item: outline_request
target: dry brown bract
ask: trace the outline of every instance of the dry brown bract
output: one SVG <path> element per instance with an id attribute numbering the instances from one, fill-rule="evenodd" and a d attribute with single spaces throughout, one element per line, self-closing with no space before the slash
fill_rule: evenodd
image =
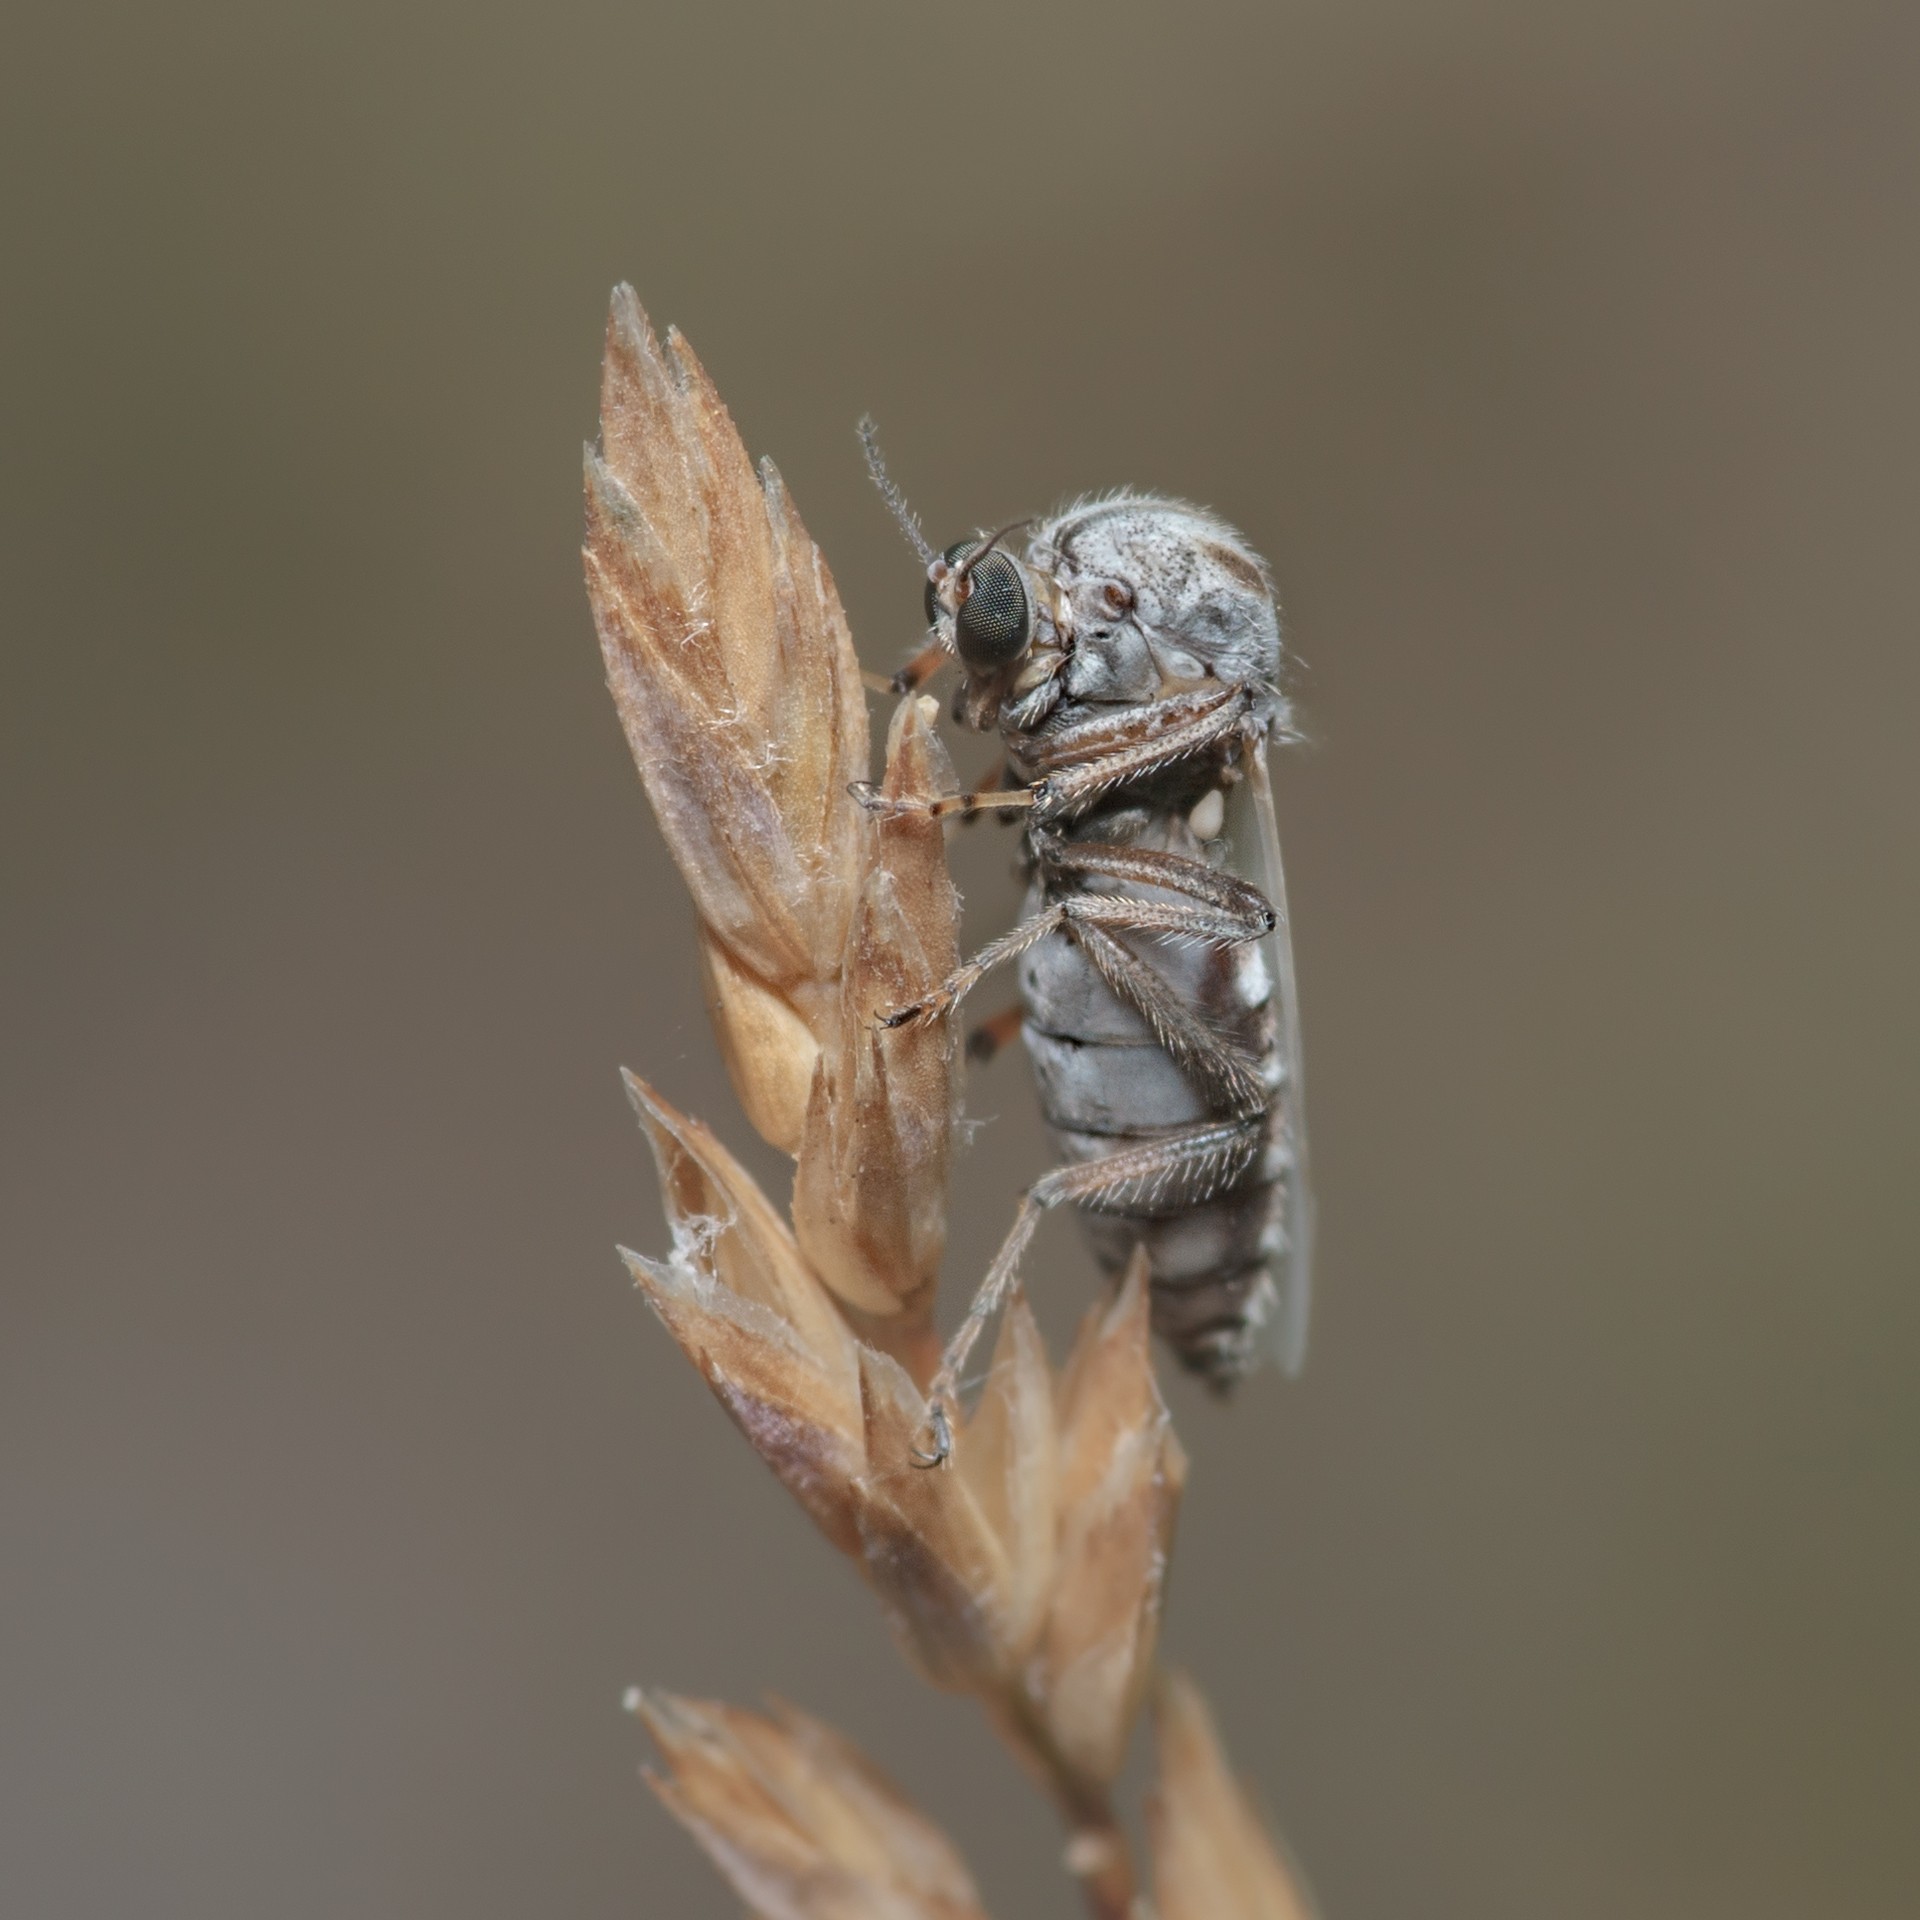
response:
<path id="1" fill-rule="evenodd" d="M 1170 1675 L 1162 1684 L 1156 1710 L 1159 1781 L 1148 1810 L 1160 1920 L 1314 1920 L 1315 1909 L 1293 1873 L 1279 1855 L 1226 1762 L 1204 1700 L 1185 1675 Z"/>
<path id="2" fill-rule="evenodd" d="M 869 742 L 860 671 L 832 579 L 770 462 L 755 471 L 723 405 L 687 344 L 671 332 L 663 350 L 628 288 L 613 298 L 603 367 L 600 449 L 586 452 L 586 578 L 616 707 L 659 822 L 694 899 L 711 1011 L 735 1087 L 757 1131 L 798 1158 L 795 1221 L 812 1266 L 847 1304 L 881 1322 L 895 1352 L 925 1335 L 942 1246 L 953 1093 L 945 1033 L 879 1033 L 873 1012 L 925 992 L 955 964 L 955 902 L 936 825 L 902 820 L 878 831 L 848 799 L 848 783 L 868 776 Z M 949 777 L 928 708 L 909 705 L 894 722 L 887 778 L 902 787 Z"/>
<path id="3" fill-rule="evenodd" d="M 713 1703 L 652 1694 L 633 1700 L 672 1769 L 670 1777 L 647 1776 L 659 1798 L 693 1833 L 738 1894 L 765 1920 L 986 1920 L 966 1870 L 941 1832 L 913 1808 L 841 1735 L 782 1704 L 767 1718 Z"/>
<path id="4" fill-rule="evenodd" d="M 1145 1266 L 1089 1317 L 1057 1378 L 1023 1299 L 1005 1313 L 986 1383 L 940 1471 L 915 1465 L 936 1349 L 930 1310 L 943 1239 L 957 1068 L 946 1023 L 882 1030 L 876 1015 L 919 998 L 954 968 L 956 906 L 938 825 L 905 811 L 875 823 L 846 793 L 869 769 L 860 673 L 832 581 L 770 465 L 756 473 L 703 369 L 675 334 L 662 346 L 623 287 L 608 322 L 600 449 L 587 451 L 587 577 L 610 682 L 632 751 L 696 907 L 712 1014 L 734 1083 L 754 1127 L 797 1159 L 790 1224 L 713 1134 L 631 1075 L 628 1084 L 658 1163 L 673 1244 L 665 1259 L 625 1256 L 648 1301 L 765 1461 L 873 1588 L 900 1644 L 930 1681 L 974 1696 L 1068 1823 L 1068 1861 L 1102 1920 L 1137 1913 L 1132 1864 L 1109 1798 L 1153 1670 L 1170 1543 L 1187 1465 L 1151 1373 Z M 675 1771 L 658 1789 L 760 1915 L 957 1920 L 980 1909 L 946 1842 L 816 1723 L 658 1699 L 644 1710 Z M 1176 1690 L 1163 1719 L 1164 1778 L 1155 1827 L 1163 1919 L 1262 1920 L 1304 1909 L 1274 1905 L 1258 1869 L 1259 1836 L 1215 1754 L 1198 1701 Z M 931 700 L 905 700 L 891 723 L 883 784 L 895 797 L 953 790 Z"/>

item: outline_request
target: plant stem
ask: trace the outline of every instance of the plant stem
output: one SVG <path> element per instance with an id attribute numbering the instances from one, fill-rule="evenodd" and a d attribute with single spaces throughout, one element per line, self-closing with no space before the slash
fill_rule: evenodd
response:
<path id="1" fill-rule="evenodd" d="M 1135 1876 L 1130 1848 L 1125 1833 L 1109 1818 L 1107 1825 L 1082 1827 L 1074 1833 L 1067 1850 L 1067 1864 L 1080 1882 L 1091 1920 L 1130 1920 L 1134 1912 Z"/>
<path id="2" fill-rule="evenodd" d="M 1057 1749 L 1025 1692 L 1015 1688 L 990 1710 L 995 1728 L 1029 1774 L 1043 1787 L 1068 1829 L 1065 1864 L 1080 1883 L 1091 1920 L 1133 1920 L 1137 1883 L 1130 1842 L 1115 1816 L 1109 1790 L 1076 1770 Z"/>

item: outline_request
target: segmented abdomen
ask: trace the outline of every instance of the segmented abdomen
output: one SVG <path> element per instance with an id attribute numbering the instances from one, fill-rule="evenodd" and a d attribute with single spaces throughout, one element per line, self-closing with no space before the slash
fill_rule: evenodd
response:
<path id="1" fill-rule="evenodd" d="M 1145 1247 L 1151 1271 L 1153 1325 L 1186 1365 L 1223 1389 L 1253 1364 L 1257 1329 L 1274 1303 L 1267 1263 L 1280 1244 L 1284 1155 L 1277 1110 L 1279 1068 L 1272 1008 L 1272 985 L 1257 942 L 1223 949 L 1134 933 L 1117 935 L 1218 1032 L 1261 1066 L 1269 1095 L 1264 1111 L 1239 1116 L 1168 1054 L 1141 1014 L 1118 997 L 1067 931 L 1040 941 L 1021 961 L 1025 1040 L 1035 1072 L 1043 1114 L 1063 1155 L 1082 1163 L 1207 1123 L 1242 1122 L 1233 1143 L 1192 1167 L 1082 1216 L 1096 1256 L 1110 1273 L 1122 1269 L 1136 1246 Z M 1184 821 L 1137 842 L 1201 858 Z M 1096 881 L 1098 890 L 1157 900 L 1176 897 L 1132 883 Z M 1044 875 L 1029 890 L 1028 915 L 1051 905 L 1052 891 Z"/>

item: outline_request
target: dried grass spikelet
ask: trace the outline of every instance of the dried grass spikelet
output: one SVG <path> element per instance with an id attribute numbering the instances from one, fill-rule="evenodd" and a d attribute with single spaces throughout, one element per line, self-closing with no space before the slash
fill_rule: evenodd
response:
<path id="1" fill-rule="evenodd" d="M 708 1001 L 730 1074 L 751 1122 L 767 1141 L 798 1157 L 796 1227 L 813 1268 L 844 1301 L 871 1319 L 896 1320 L 887 1344 L 905 1352 L 927 1319 L 943 1240 L 948 1145 L 955 1094 L 946 1031 L 882 1036 L 871 1030 L 875 1009 L 922 992 L 951 967 L 956 909 L 935 829 L 905 822 L 877 831 L 847 791 L 868 774 L 869 735 L 858 663 L 832 578 L 770 462 L 756 470 L 704 369 L 677 333 L 658 341 L 629 287 L 611 302 L 601 392 L 601 447 L 586 451 L 586 575 L 611 691 L 661 829 L 694 899 Z M 913 704 L 894 723 L 888 782 L 951 781 L 927 711 Z"/>
<path id="2" fill-rule="evenodd" d="M 622 1250 L 630 1271 L 655 1311 L 755 1448 L 835 1545 L 851 1555 L 860 1552 L 854 1489 L 866 1465 L 856 1342 L 833 1301 L 802 1258 L 792 1232 L 750 1176 L 704 1125 L 680 1114 L 634 1075 L 624 1078 L 654 1152 L 673 1244 L 667 1260 L 656 1260 Z"/>
<path id="3" fill-rule="evenodd" d="M 1176 1673 L 1163 1679 L 1155 1708 L 1159 1782 L 1148 1809 L 1159 1920 L 1315 1920 L 1316 1908 L 1264 1828 L 1226 1762 L 1206 1702 L 1190 1680 Z"/>
<path id="4" fill-rule="evenodd" d="M 1061 1382 L 1058 1564 L 1047 1627 L 1029 1680 L 1033 1694 L 1046 1702 L 1049 1730 L 1063 1757 L 1086 1779 L 1109 1783 L 1117 1774 L 1152 1672 L 1176 1515 L 1188 1465 L 1152 1373 L 1146 1260 L 1137 1253 L 1130 1275 L 1111 1304 L 1090 1313 Z"/>
<path id="5" fill-rule="evenodd" d="M 866 777 L 868 741 L 858 664 L 832 582 L 770 463 L 756 473 L 717 393 L 687 344 L 671 331 L 663 350 L 629 288 L 614 293 L 603 362 L 600 450 L 586 452 L 586 574 L 611 690 L 662 830 L 695 900 L 713 982 L 720 1036 L 744 1104 L 766 1138 L 796 1151 L 820 1036 L 836 1026 L 840 956 L 866 864 L 862 821 L 845 799 L 848 782 Z"/>
<path id="6" fill-rule="evenodd" d="M 897 1311 L 928 1321 L 945 1240 L 948 1165 L 959 1090 L 947 1022 L 883 1030 L 877 1016 L 923 997 L 957 967 L 958 900 L 950 879 L 940 823 L 902 815 L 882 819 L 846 940 L 837 1040 L 823 1045 L 812 1079 L 795 1179 L 793 1225 L 812 1262 L 842 1300 L 864 1313 Z M 901 703 L 890 725 L 883 790 L 889 797 L 952 791 L 957 783 L 935 728 L 937 704 L 924 698 Z"/>
<path id="7" fill-rule="evenodd" d="M 898 1639 L 925 1676 L 943 1688 L 999 1699 L 1021 1689 L 1024 1666 L 1043 1629 L 1053 1572 L 1057 1516 L 1052 1378 L 1037 1328 L 1022 1298 L 1007 1308 L 979 1408 L 961 1425 L 945 1468 L 928 1471 L 913 1462 L 925 1436 L 926 1404 L 905 1371 L 871 1349 L 862 1353 L 861 1390 L 868 1464 L 859 1519 L 863 1565 Z"/>
<path id="8" fill-rule="evenodd" d="M 1151 1375 L 1145 1263 L 1137 1260 L 1116 1300 L 1087 1317 L 1066 1370 L 1056 1381 L 1023 1298 L 1008 1307 L 978 1405 L 958 1426 L 947 1466 L 930 1471 L 913 1464 L 928 1412 L 920 1390 L 899 1362 L 856 1339 L 778 1214 L 712 1134 L 630 1076 L 629 1084 L 659 1165 L 674 1245 L 665 1261 L 627 1255 L 638 1285 L 756 1449 L 833 1543 L 858 1563 L 906 1652 L 937 1686 L 976 1695 L 1072 1819 L 1090 1822 L 1117 1772 L 1152 1668 L 1170 1540 L 1186 1463 Z"/>
<path id="9" fill-rule="evenodd" d="M 780 1702 L 770 1717 L 656 1693 L 632 1698 L 672 1770 L 668 1777 L 646 1776 L 655 1793 L 699 1842 L 738 1894 L 761 1920 L 986 1920 L 971 1880 L 948 1840 L 841 1735 Z"/>

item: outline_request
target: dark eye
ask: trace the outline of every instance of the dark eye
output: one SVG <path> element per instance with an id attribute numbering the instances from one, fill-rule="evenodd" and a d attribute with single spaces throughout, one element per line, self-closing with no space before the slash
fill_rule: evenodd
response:
<path id="1" fill-rule="evenodd" d="M 1025 588 L 1018 565 L 1006 554 L 995 549 L 975 565 L 968 576 L 968 589 L 956 619 L 956 647 L 965 664 L 984 671 L 1008 665 L 1025 651 L 1031 639 L 1031 616 Z"/>

